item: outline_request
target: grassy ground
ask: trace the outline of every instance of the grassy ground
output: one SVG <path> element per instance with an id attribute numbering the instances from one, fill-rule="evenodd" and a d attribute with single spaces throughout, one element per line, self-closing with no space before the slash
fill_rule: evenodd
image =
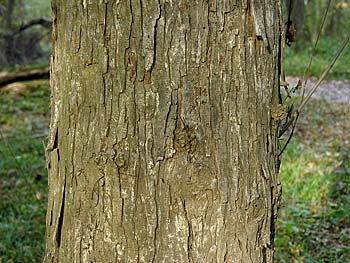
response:
<path id="1" fill-rule="evenodd" d="M 350 151 L 350 135 L 348 131 L 350 124 L 350 105 L 331 103 L 324 100 L 313 100 L 308 106 L 303 117 L 300 122 L 293 142 L 289 146 L 283 157 L 280 177 L 283 184 L 283 200 L 277 227 L 276 249 L 277 253 L 277 262 L 306 262 L 311 263 L 330 262 L 335 263 L 350 262 L 350 218 L 349 214 L 350 208 L 350 165 L 349 161 Z"/>
<path id="2" fill-rule="evenodd" d="M 293 76 L 303 76 L 309 63 L 310 56 L 312 53 L 314 43 L 299 41 L 299 43 L 293 43 L 291 47 L 286 47 L 284 51 L 285 63 L 285 74 Z M 319 41 L 313 58 L 313 62 L 310 69 L 308 76 L 320 76 L 337 52 L 345 38 L 343 39 L 339 39 L 329 36 L 322 36 Z M 350 79 L 350 69 L 349 65 L 350 49 L 350 45 L 347 45 L 342 55 L 338 60 L 331 71 L 327 76 L 328 79 Z"/>
<path id="3" fill-rule="evenodd" d="M 350 136 L 348 132 L 349 125 L 350 105 L 330 103 L 324 100 L 313 100 L 306 110 L 298 126 L 295 137 L 283 157 L 280 177 L 283 184 L 283 199 L 277 226 L 276 249 L 277 262 L 303 262 L 307 263 L 320 262 L 350 262 L 350 247 L 348 243 L 350 239 L 350 166 L 349 162 L 350 148 Z M 0 93 L 0 237 L 0 262 L 40 262 L 44 247 L 45 215 L 47 192 L 47 178 L 45 164 L 43 141 L 47 132 L 49 105 L 49 94 L 48 81 L 29 82 L 29 89 L 21 90 L 10 93 Z"/>
<path id="4" fill-rule="evenodd" d="M 31 82 L 29 89 L 9 93 L 0 93 L 0 263 L 13 262 L 20 263 L 39 262 L 44 248 L 45 216 L 47 193 L 47 178 L 46 173 L 43 141 L 47 132 L 48 123 L 49 95 L 48 81 L 44 82 Z"/>
<path id="5" fill-rule="evenodd" d="M 327 263 L 350 262 L 350 197 L 350 136 L 349 132 L 350 124 L 350 104 L 330 102 L 326 100 L 313 100 L 308 105 L 298 124 L 295 136 L 283 156 L 280 178 L 283 185 L 283 194 L 282 205 L 277 225 L 276 248 L 276 262 L 284 262 Z M 304 74 L 312 49 L 312 43 L 301 43 L 292 48 L 285 48 L 285 70 L 287 75 L 300 76 Z M 322 37 L 318 45 L 309 74 L 311 76 L 319 76 L 337 51 L 341 42 L 333 37 Z M 350 69 L 349 64 L 350 46 L 348 45 L 328 76 L 327 79 L 350 79 Z"/>

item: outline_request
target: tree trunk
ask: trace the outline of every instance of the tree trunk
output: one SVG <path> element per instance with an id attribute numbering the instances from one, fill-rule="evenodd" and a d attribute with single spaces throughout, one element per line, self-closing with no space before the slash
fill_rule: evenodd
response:
<path id="1" fill-rule="evenodd" d="M 52 107 L 52 114 L 48 148 L 49 190 L 45 262 L 178 262 L 262 262 L 273 262 L 274 225 L 280 190 L 278 181 L 277 132 L 278 124 L 271 117 L 275 105 L 279 103 L 279 90 L 278 85 L 280 37 L 280 2 L 272 0 L 227 1 L 157 0 L 103 1 L 53 0 L 53 6 Z"/>

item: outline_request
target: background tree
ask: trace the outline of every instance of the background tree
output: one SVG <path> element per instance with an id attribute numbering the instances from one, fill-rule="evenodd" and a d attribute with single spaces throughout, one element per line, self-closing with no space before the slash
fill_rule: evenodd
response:
<path id="1" fill-rule="evenodd" d="M 45 38 L 46 38 L 50 35 L 51 23 L 48 23 L 49 19 L 42 17 L 44 12 L 40 13 L 41 8 L 39 6 L 36 11 L 32 12 L 30 4 L 26 3 L 21 0 L 4 0 L 0 2 L 0 48 L 2 52 L 0 54 L 0 69 L 5 68 L 12 68 L 19 65 L 23 66 L 27 64 L 47 64 L 50 52 L 50 48 Z M 40 24 L 43 27 L 32 27 Z M 45 6 L 43 3 L 38 4 Z M 42 30 L 42 28 L 47 29 L 49 30 Z M 41 9 L 45 10 L 45 7 Z M 29 16 L 28 13 L 32 13 Z"/>
<path id="2" fill-rule="evenodd" d="M 304 26 L 305 16 L 305 8 L 306 10 L 305 4 L 305 0 L 289 0 L 285 1 L 285 10 L 284 15 L 287 19 L 285 20 L 291 19 L 298 33 L 302 32 L 303 26 Z"/>
<path id="3" fill-rule="evenodd" d="M 289 12 L 287 11 L 290 2 L 291 4 L 291 10 L 292 20 L 297 30 L 297 35 L 300 41 L 297 46 L 300 50 L 306 46 L 312 46 L 316 39 L 320 25 L 321 25 L 325 10 L 329 7 L 328 14 L 329 12 L 328 18 L 325 23 L 324 29 L 322 35 L 334 38 L 338 38 L 338 41 L 345 38 L 348 32 L 348 22 L 350 18 L 350 6 L 348 0 L 336 0 L 338 1 L 322 0 L 317 1 L 311 0 L 287 0 L 285 13 Z"/>

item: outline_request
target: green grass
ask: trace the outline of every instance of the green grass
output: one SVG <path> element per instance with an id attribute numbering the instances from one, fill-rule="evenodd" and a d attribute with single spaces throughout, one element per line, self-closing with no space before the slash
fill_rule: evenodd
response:
<path id="1" fill-rule="evenodd" d="M 291 48 L 287 46 L 284 50 L 284 56 L 285 74 L 288 76 L 303 76 L 308 65 L 314 44 L 310 42 L 303 42 L 299 43 L 295 43 Z M 320 38 L 310 70 L 309 76 L 319 77 L 326 68 L 337 52 L 344 39 L 337 39 L 334 37 L 324 36 Z M 336 63 L 327 77 L 329 79 L 350 79 L 350 68 L 349 64 L 350 50 L 350 44 L 345 49 L 342 55 Z"/>
<path id="2" fill-rule="evenodd" d="M 6 93 L 0 93 L 0 217 L 0 262 L 40 262 L 44 247 L 45 216 L 47 193 L 47 179 L 45 167 L 44 150 L 43 142 L 47 129 L 49 102 L 49 93 L 48 82 L 32 82 L 28 89 L 10 94 Z"/>
<path id="3" fill-rule="evenodd" d="M 282 204 L 277 225 L 276 248 L 277 262 L 302 262 L 309 263 L 330 262 L 335 263 L 350 262 L 350 219 L 349 215 L 350 207 L 350 165 L 349 161 L 350 151 L 350 137 L 348 130 L 350 123 L 348 117 L 350 113 L 350 105 L 331 103 L 320 100 L 313 100 L 307 108 L 305 114 L 302 119 L 294 139 L 283 156 L 280 178 L 283 185 L 283 191 Z"/>

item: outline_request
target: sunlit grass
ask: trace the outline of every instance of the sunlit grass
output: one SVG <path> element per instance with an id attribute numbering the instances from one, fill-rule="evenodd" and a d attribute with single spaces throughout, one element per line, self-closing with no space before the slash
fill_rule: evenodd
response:
<path id="1" fill-rule="evenodd" d="M 285 74 L 288 76 L 303 76 L 308 66 L 314 44 L 310 42 L 297 42 L 291 47 L 287 46 L 284 50 L 284 58 Z M 343 40 L 340 40 L 334 37 L 326 36 L 322 36 L 318 44 L 308 76 L 319 77 L 325 69 L 337 52 Z M 349 65 L 350 49 L 350 44 L 345 49 L 343 53 L 327 76 L 328 79 L 350 79 L 350 69 Z"/>
<path id="2" fill-rule="evenodd" d="M 48 81 L 27 82 L 25 89 L 17 90 L 6 93 L 0 93 L 0 262 L 40 262 L 44 248 L 45 216 L 47 193 L 47 179 L 45 167 L 44 148 L 43 143 L 48 126 L 49 94 Z"/>
<path id="3" fill-rule="evenodd" d="M 280 175 L 280 179 L 283 185 L 283 194 L 281 207 L 277 224 L 276 239 L 276 262 L 302 262 L 309 263 L 330 262 L 334 263 L 350 262 L 350 220 L 349 216 L 350 206 L 350 174 L 349 161 L 350 151 L 348 127 L 350 127 L 349 111 L 350 113 L 350 105 L 332 103 L 321 100 L 313 100 L 307 108 L 306 113 L 301 121 L 300 128 L 292 142 L 288 147 L 283 157 Z"/>
<path id="4" fill-rule="evenodd" d="M 319 206 L 325 204 L 325 200 L 329 196 L 329 192 L 332 168 L 335 162 L 332 156 L 321 157 L 311 151 L 312 149 L 306 147 L 296 138 L 289 147 L 282 160 L 282 164 L 280 174 L 280 180 L 283 181 L 283 197 L 284 201 L 291 205 L 295 205 L 302 200 L 308 202 L 305 204 L 316 211 L 319 210 Z"/>

